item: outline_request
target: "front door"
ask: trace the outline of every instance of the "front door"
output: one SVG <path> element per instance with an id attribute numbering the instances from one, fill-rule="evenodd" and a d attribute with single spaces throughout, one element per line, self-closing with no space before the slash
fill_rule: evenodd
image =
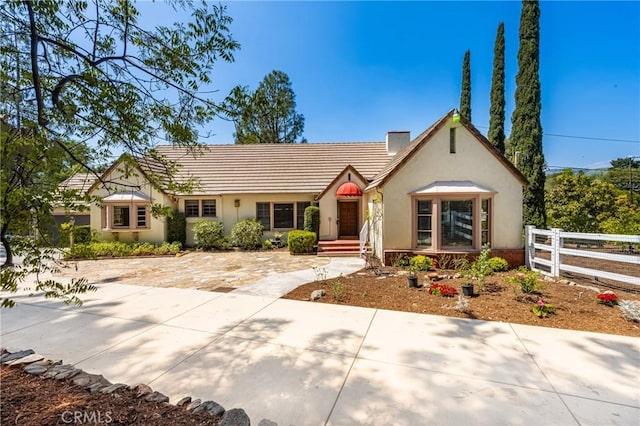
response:
<path id="1" fill-rule="evenodd" d="M 358 236 L 358 201 L 354 202 L 338 202 L 339 212 L 339 237 L 351 237 Z"/>

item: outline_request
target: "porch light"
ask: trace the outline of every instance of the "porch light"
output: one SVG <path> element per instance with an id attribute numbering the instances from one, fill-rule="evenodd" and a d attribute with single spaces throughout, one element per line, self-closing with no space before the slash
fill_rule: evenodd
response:
<path id="1" fill-rule="evenodd" d="M 456 109 L 454 112 L 453 118 L 453 122 L 456 123 L 460 122 L 460 114 Z"/>

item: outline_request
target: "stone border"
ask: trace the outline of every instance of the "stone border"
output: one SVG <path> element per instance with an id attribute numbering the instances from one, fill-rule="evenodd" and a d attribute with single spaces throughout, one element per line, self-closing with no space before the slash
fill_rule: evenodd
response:
<path id="1" fill-rule="evenodd" d="M 157 391 L 153 391 L 151 387 L 142 383 L 137 384 L 132 387 L 121 383 L 112 384 L 101 375 L 87 373 L 69 364 L 62 364 L 62 360 L 54 361 L 48 360 L 31 349 L 18 351 L 12 353 L 4 348 L 0 348 L 0 364 L 4 366 L 14 366 L 21 367 L 26 373 L 36 375 L 46 379 L 53 379 L 58 380 L 69 379 L 76 385 L 92 393 L 99 392 L 105 394 L 111 394 L 121 389 L 130 389 L 136 393 L 138 398 L 151 403 L 159 403 L 169 405 L 169 397 Z M 222 416 L 218 426 L 250 426 L 250 419 L 243 409 L 235 408 L 227 411 L 219 404 L 214 401 L 202 401 L 198 399 L 192 400 L 191 396 L 186 396 L 174 405 L 194 415 L 205 415 L 215 417 Z M 278 426 L 275 422 L 263 418 L 257 426 Z"/>

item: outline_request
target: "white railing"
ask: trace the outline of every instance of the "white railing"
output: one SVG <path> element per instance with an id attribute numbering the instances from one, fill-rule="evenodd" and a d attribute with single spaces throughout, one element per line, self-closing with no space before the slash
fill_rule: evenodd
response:
<path id="1" fill-rule="evenodd" d="M 565 232 L 556 228 L 549 230 L 541 230 L 531 226 L 526 226 L 526 233 L 525 260 L 528 268 L 554 277 L 559 277 L 561 272 L 571 272 L 596 277 L 618 281 L 636 285 L 640 285 L 640 277 L 571 265 L 562 262 L 562 255 L 604 260 L 640 265 L 640 255 L 634 254 L 623 254 L 581 249 L 579 247 L 569 248 L 565 246 L 565 240 L 569 239 L 606 242 L 618 242 L 632 244 L 640 244 L 640 235 L 593 234 Z M 544 242 L 538 242 L 537 236 L 544 236 Z M 541 252 L 551 254 L 548 256 L 540 257 Z"/>
<path id="2" fill-rule="evenodd" d="M 364 256 L 366 253 L 366 245 L 368 241 L 369 235 L 369 224 L 366 220 L 362 227 L 359 234 L 359 241 L 360 245 L 359 249 L 360 256 Z"/>

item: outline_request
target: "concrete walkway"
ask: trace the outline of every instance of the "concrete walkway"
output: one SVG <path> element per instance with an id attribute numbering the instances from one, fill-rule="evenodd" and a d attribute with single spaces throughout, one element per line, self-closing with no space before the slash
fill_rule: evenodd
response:
<path id="1" fill-rule="evenodd" d="M 329 279 L 337 277 L 341 275 L 347 275 L 362 269 L 365 265 L 364 260 L 356 257 L 334 257 L 329 259 L 329 263 L 315 268 L 282 273 L 270 272 L 263 278 L 253 283 L 245 285 L 234 290 L 233 293 L 279 298 L 303 284 L 312 282 L 318 279 Z"/>
<path id="2" fill-rule="evenodd" d="M 99 285 L 100 291 L 86 296 L 83 308 L 68 307 L 41 297 L 16 296 L 18 307 L 0 311 L 1 345 L 11 351 L 30 348 L 50 359 L 60 359 L 93 373 L 103 374 L 111 382 L 146 383 L 176 401 L 185 395 L 217 401 L 226 408 L 243 407 L 255 425 L 264 417 L 283 425 L 352 424 L 385 424 L 404 425 L 433 424 L 639 425 L 640 419 L 640 342 L 635 338 L 591 333 L 297 301 L 234 293 L 219 293 L 185 289 L 146 287 L 112 283 Z"/>

